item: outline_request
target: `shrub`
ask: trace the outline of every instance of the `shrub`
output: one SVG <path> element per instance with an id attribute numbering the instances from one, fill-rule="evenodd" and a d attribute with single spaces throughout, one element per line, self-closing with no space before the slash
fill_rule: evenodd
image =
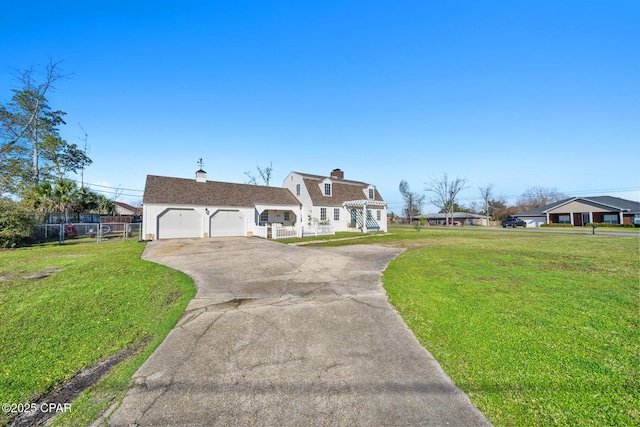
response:
<path id="1" fill-rule="evenodd" d="M 572 228 L 575 226 L 571 224 L 562 224 L 556 223 L 552 223 L 550 224 L 541 224 L 540 227 L 551 228 Z"/>
<path id="2" fill-rule="evenodd" d="M 634 228 L 637 226 L 633 224 L 621 224 L 601 223 L 589 223 L 585 225 L 587 226 L 591 226 L 595 225 L 597 227 L 603 227 L 622 228 Z"/>
<path id="3" fill-rule="evenodd" d="M 19 246 L 27 243 L 32 235 L 34 220 L 30 212 L 24 209 L 20 203 L 8 198 L 0 198 L 0 248 L 7 248 Z"/>

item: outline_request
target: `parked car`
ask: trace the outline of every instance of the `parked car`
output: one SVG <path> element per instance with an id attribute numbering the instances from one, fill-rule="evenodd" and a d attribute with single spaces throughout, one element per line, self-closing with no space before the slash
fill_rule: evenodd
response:
<path id="1" fill-rule="evenodd" d="M 502 224 L 501 222 L 503 228 L 510 227 L 516 228 L 519 226 L 526 228 L 526 222 L 523 220 L 519 218 L 511 217 L 513 218 L 508 218 L 502 221 Z"/>

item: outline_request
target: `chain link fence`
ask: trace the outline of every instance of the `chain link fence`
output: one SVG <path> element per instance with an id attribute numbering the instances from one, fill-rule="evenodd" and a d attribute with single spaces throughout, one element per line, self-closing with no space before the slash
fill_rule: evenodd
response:
<path id="1" fill-rule="evenodd" d="M 142 223 L 67 223 L 65 224 L 44 224 L 35 226 L 33 236 L 34 240 L 41 241 L 56 241 L 63 243 L 68 240 L 75 239 L 86 239 L 90 241 L 94 240 L 99 243 L 105 241 L 115 239 L 119 240 L 142 239 Z"/>

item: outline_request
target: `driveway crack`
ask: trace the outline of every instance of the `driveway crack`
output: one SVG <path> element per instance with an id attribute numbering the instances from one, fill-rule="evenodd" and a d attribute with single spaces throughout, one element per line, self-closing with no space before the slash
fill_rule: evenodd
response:
<path id="1" fill-rule="evenodd" d="M 147 405 L 142 414 L 135 422 L 137 422 L 143 419 L 150 409 L 154 407 L 155 403 L 163 396 L 174 386 L 176 375 L 191 358 L 198 346 L 198 343 L 211 329 L 225 314 L 223 311 L 219 316 L 214 319 L 207 327 L 196 339 L 189 353 L 176 368 L 173 372 L 167 384 L 162 387 L 162 392 L 155 397 L 152 402 Z M 148 390 L 147 380 L 146 376 L 144 380 L 140 385 Z"/>

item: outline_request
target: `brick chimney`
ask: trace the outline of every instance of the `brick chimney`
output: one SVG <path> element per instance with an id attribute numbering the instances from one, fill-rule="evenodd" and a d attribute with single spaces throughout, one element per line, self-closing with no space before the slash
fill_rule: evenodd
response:
<path id="1" fill-rule="evenodd" d="M 200 169 L 196 172 L 196 182 L 206 182 L 206 173 L 204 170 Z"/>
<path id="2" fill-rule="evenodd" d="M 340 169 L 335 169 L 330 173 L 330 177 L 335 179 L 342 180 L 344 179 L 344 172 Z"/>

